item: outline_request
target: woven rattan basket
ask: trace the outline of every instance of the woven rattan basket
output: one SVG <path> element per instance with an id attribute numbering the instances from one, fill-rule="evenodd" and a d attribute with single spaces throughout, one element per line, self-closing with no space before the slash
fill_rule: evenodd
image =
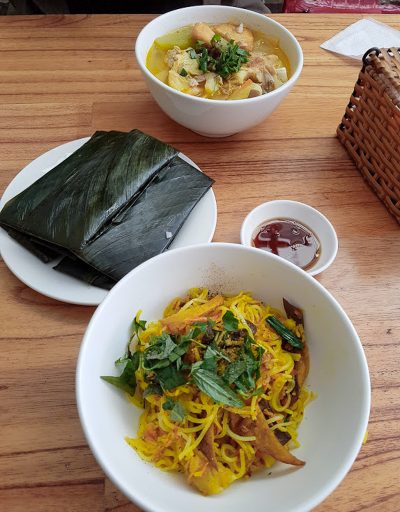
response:
<path id="1" fill-rule="evenodd" d="M 362 175 L 400 224 L 400 48 L 380 49 L 374 48 L 365 53 L 363 60 L 363 66 L 341 123 L 336 131 L 339 139 L 355 162 Z"/>

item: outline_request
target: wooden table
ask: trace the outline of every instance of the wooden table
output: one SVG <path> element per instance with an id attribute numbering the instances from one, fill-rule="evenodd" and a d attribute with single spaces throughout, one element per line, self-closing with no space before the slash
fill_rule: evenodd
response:
<path id="1" fill-rule="evenodd" d="M 298 200 L 316 207 L 329 217 L 338 232 L 340 248 L 335 262 L 319 279 L 346 309 L 361 338 L 369 361 L 373 390 L 369 438 L 347 478 L 317 510 L 326 512 L 399 511 L 400 435 L 400 247 L 399 226 L 366 185 L 334 135 L 359 72 L 359 64 L 319 49 L 318 45 L 360 17 L 348 15 L 275 15 L 299 40 L 305 53 L 305 66 L 299 82 L 281 106 L 267 121 L 252 130 L 221 140 L 205 139 L 170 121 L 152 100 L 136 65 L 132 49 L 139 30 L 152 17 L 144 15 L 0 17 L 0 192 L 30 160 L 58 144 L 88 135 L 99 129 L 129 130 L 136 127 L 178 147 L 216 180 L 215 188 L 219 215 L 214 241 L 239 242 L 239 228 L 246 213 L 258 203 L 279 198 Z M 74 383 L 76 361 L 81 339 L 94 308 L 69 305 L 46 298 L 26 287 L 0 261 L 0 412 L 0 509 L 9 512 L 26 511 L 138 511 L 108 481 L 94 459 L 82 435 L 75 404 Z M 400 16 L 374 16 L 400 29 Z"/>

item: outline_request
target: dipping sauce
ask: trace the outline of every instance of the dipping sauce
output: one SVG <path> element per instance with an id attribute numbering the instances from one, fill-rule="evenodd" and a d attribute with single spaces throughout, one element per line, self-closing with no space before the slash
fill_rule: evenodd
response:
<path id="1" fill-rule="evenodd" d="M 292 219 L 276 219 L 264 222 L 255 232 L 252 239 L 253 246 L 273 253 L 293 263 L 304 270 L 311 268 L 317 261 L 320 255 L 320 242 L 314 233 L 307 227 Z"/>

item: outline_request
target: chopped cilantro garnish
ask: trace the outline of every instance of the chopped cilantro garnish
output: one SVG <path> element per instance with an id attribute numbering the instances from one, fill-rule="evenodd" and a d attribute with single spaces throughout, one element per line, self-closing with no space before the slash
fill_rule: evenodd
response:
<path id="1" fill-rule="evenodd" d="M 231 74 L 239 71 L 242 65 L 248 61 L 249 53 L 245 50 L 239 47 L 237 43 L 233 40 L 227 42 L 221 38 L 218 34 L 215 34 L 211 40 L 211 47 L 206 47 L 204 42 L 197 41 L 194 49 L 190 47 L 187 51 L 192 59 L 198 60 L 200 70 L 205 73 L 208 71 L 217 73 L 224 78 Z"/>
<path id="2" fill-rule="evenodd" d="M 214 35 L 211 40 L 211 43 L 218 42 L 221 40 L 221 36 L 218 34 L 214 34 Z"/>

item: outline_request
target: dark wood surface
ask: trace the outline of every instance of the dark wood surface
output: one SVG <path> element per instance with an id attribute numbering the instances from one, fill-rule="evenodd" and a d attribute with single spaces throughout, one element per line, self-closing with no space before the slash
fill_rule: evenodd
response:
<path id="1" fill-rule="evenodd" d="M 340 246 L 336 262 L 318 279 L 343 305 L 361 337 L 369 363 L 373 389 L 368 441 L 363 447 L 350 473 L 335 492 L 317 508 L 318 512 L 399 511 L 400 435 L 400 246 L 399 227 L 364 182 L 334 135 L 360 69 L 359 63 L 321 50 L 318 45 L 360 17 L 345 15 L 278 15 L 274 17 L 295 34 L 304 49 L 305 65 L 300 80 L 279 109 L 259 127 L 226 139 L 212 140 L 195 134 L 169 120 L 149 96 L 134 59 L 133 46 L 139 30 L 152 17 L 145 15 L 0 17 L 0 193 L 23 166 L 45 151 L 64 142 L 92 134 L 97 129 L 141 129 L 179 148 L 217 181 L 214 188 L 218 203 L 218 223 L 214 241 L 239 242 L 239 228 L 249 209 L 266 200 L 285 198 L 306 202 L 327 215 L 336 228 Z M 137 511 L 105 477 L 92 456 L 81 431 L 75 403 L 74 386 L 75 367 L 81 339 L 94 308 L 69 305 L 46 298 L 24 286 L 0 260 L 0 509 L 6 511 Z M 400 29 L 400 16 L 388 15 L 376 18 Z"/>

